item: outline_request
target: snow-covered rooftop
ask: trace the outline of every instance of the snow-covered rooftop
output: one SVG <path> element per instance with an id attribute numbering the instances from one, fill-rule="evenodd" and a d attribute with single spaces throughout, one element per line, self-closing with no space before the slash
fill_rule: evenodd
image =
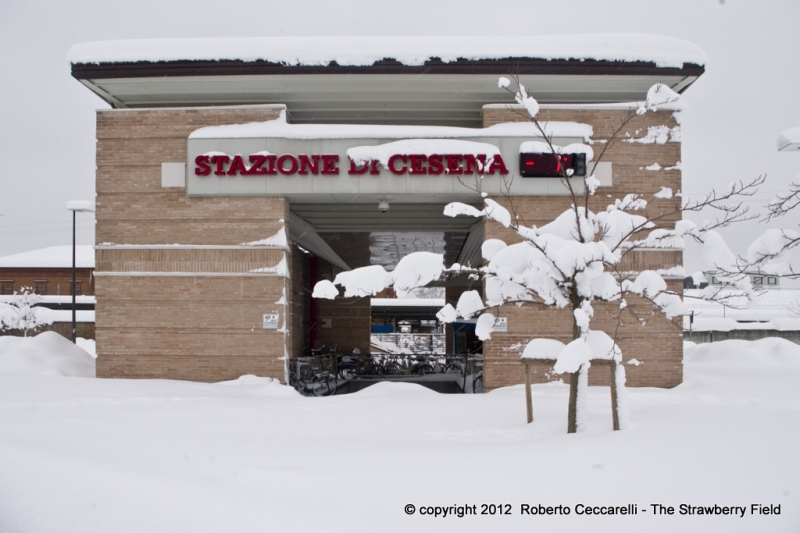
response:
<path id="1" fill-rule="evenodd" d="M 468 128 L 440 126 L 376 125 L 352 124 L 287 124 L 285 113 L 281 113 L 278 119 L 269 121 L 230 125 L 203 127 L 190 134 L 189 139 L 244 138 L 328 139 L 370 138 L 387 139 L 442 139 L 488 137 L 514 137 L 518 136 L 541 137 L 541 133 L 533 123 L 524 122 L 499 124 L 485 128 Z M 550 121 L 544 124 L 545 133 L 555 138 L 581 138 L 587 140 L 593 135 L 592 126 L 574 122 Z M 450 153 L 445 150 L 436 153 Z"/>
<path id="2" fill-rule="evenodd" d="M 707 58 L 701 49 L 688 41 L 664 36 L 631 33 L 546 36 L 513 36 L 479 37 L 471 36 L 408 37 L 392 36 L 211 38 L 120 40 L 83 43 L 72 47 L 66 58 L 72 63 L 116 63 L 146 61 L 153 62 L 191 60 L 221 60 L 264 61 L 286 65 L 325 66 L 334 62 L 340 66 L 367 66 L 386 59 L 393 59 L 405 65 L 421 65 L 435 57 L 447 63 L 460 59 L 475 60 L 517 58 L 532 58 L 550 60 L 588 60 L 639 62 L 654 62 L 656 66 L 681 68 L 685 63 L 705 65 Z"/>
<path id="3" fill-rule="evenodd" d="M 17 254 L 0 257 L 0 268 L 72 268 L 72 246 L 54 246 Z M 95 268 L 95 254 L 93 245 L 77 245 L 76 250 L 76 268 Z"/>
<path id="4" fill-rule="evenodd" d="M 603 104 L 644 100 L 655 80 L 681 94 L 705 72 L 706 55 L 693 43 L 669 37 L 631 33 L 551 36 L 341 37 L 289 37 L 124 40 L 85 43 L 74 46 L 68 53 L 72 75 L 117 110 L 140 108 L 284 105 L 293 124 L 415 124 L 480 127 L 483 105 L 514 103 L 514 93 L 498 86 L 498 77 L 515 73 L 540 104 Z"/>
<path id="5" fill-rule="evenodd" d="M 800 127 L 788 129 L 782 132 L 777 141 L 777 147 L 779 151 L 785 151 L 800 150 Z"/>
<path id="6" fill-rule="evenodd" d="M 781 318 L 800 318 L 800 290 L 793 289 L 769 290 L 760 294 L 754 303 L 750 303 L 745 295 L 728 297 L 724 300 L 728 303 L 728 308 L 718 302 L 702 299 L 703 289 L 684 290 L 684 304 L 687 314 L 694 312 L 695 322 L 700 318 L 725 318 L 743 322 L 768 321 Z M 733 289 L 730 294 L 738 294 Z"/>

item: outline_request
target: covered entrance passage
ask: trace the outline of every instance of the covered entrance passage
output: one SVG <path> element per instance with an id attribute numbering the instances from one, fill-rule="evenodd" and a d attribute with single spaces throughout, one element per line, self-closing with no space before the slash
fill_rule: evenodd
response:
<path id="1" fill-rule="evenodd" d="M 472 287 L 466 276 L 441 279 L 400 298 L 390 288 L 374 295 L 326 300 L 311 298 L 311 291 L 317 282 L 324 279 L 333 280 L 339 272 L 377 264 L 390 271 L 409 253 L 424 251 L 443 255 L 445 264 L 481 264 L 480 248 L 483 241 L 483 222 L 469 217 L 447 217 L 442 214 L 448 198 L 439 198 L 435 201 L 397 202 L 389 196 L 378 198 L 353 197 L 351 202 L 290 202 L 289 238 L 297 248 L 292 254 L 292 280 L 294 303 L 295 343 L 302 338 L 303 350 L 292 359 L 290 379 L 301 392 L 311 395 L 354 392 L 381 380 L 418 383 L 443 393 L 471 393 L 482 389 L 482 348 L 472 343 L 469 350 L 457 342 L 453 326 L 437 319 L 437 312 L 448 302 L 455 303 L 462 292 Z"/>

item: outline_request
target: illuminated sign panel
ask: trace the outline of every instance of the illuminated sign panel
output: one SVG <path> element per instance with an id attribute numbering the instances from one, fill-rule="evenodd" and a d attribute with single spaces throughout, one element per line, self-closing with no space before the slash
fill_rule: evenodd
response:
<path id="1" fill-rule="evenodd" d="M 586 176 L 586 155 L 582 153 L 580 154 L 560 154 L 556 155 L 551 153 L 522 153 L 520 156 L 520 173 L 522 177 L 549 177 L 576 176 Z"/>

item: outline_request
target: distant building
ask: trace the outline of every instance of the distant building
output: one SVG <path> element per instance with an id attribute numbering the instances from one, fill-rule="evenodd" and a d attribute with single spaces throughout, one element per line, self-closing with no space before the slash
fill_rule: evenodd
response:
<path id="1" fill-rule="evenodd" d="M 708 280 L 703 272 L 696 272 L 686 277 L 684 280 L 683 289 L 702 289 L 708 286 Z"/>
<path id="2" fill-rule="evenodd" d="M 780 277 L 760 272 L 748 273 L 748 275 L 752 286 L 756 289 L 780 289 Z M 715 286 L 721 286 L 730 285 L 730 283 L 723 281 L 719 279 L 717 270 L 703 271 L 706 279 L 706 283 Z M 704 288 L 701 286 L 697 288 Z"/>
<path id="3" fill-rule="evenodd" d="M 28 252 L 0 257 L 0 295 L 9 296 L 27 287 L 37 294 L 43 295 L 72 295 L 72 246 L 54 246 Z M 90 245 L 76 246 L 76 295 L 94 295 L 94 247 Z"/>
<path id="4" fill-rule="evenodd" d="M 684 303 L 687 312 L 683 322 L 685 339 L 700 343 L 732 339 L 753 340 L 768 337 L 779 337 L 800 344 L 800 290 L 788 288 L 764 291 L 755 301 L 751 301 L 739 291 L 725 288 L 722 293 L 723 301 L 711 301 L 703 299 L 700 290 L 684 290 Z"/>
<path id="5" fill-rule="evenodd" d="M 72 245 L 50 247 L 17 254 L 0 257 L 0 303 L 7 302 L 12 299 L 15 293 L 19 293 L 28 288 L 43 297 L 39 306 L 51 309 L 52 326 L 43 327 L 41 331 L 52 330 L 71 340 L 72 300 Z M 95 339 L 95 310 L 94 247 L 90 245 L 76 246 L 76 316 L 78 337 Z M 0 331 L 0 335 L 13 335 L 19 333 L 14 331 Z"/>

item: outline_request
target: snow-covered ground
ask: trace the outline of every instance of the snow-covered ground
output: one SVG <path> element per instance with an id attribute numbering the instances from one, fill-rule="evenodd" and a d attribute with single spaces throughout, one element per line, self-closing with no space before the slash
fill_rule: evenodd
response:
<path id="1" fill-rule="evenodd" d="M 523 387 L 504 388 L 484 395 L 440 395 L 412 384 L 383 383 L 347 396 L 308 399 L 269 379 L 248 376 L 233 382 L 211 384 L 158 380 L 112 380 L 62 375 L 94 375 L 86 369 L 94 359 L 77 353 L 70 343 L 45 334 L 35 339 L 0 339 L 0 532 L 88 532 L 393 531 L 769 531 L 800 531 L 800 347 L 783 340 L 729 341 L 688 347 L 686 352 L 685 383 L 674 389 L 630 389 L 630 429 L 611 432 L 609 390 L 600 386 L 589 388 L 590 424 L 586 433 L 566 435 L 567 387 L 561 383 L 534 386 L 535 423 L 526 425 Z M 474 505 L 479 514 L 483 504 L 510 505 L 510 514 L 425 516 L 428 506 Z M 745 507 L 745 515 L 680 515 L 680 505 Z M 639 515 L 578 515 L 579 506 L 620 506 L 637 504 Z M 569 507 L 570 515 L 521 515 L 522 505 Z M 780 515 L 751 514 L 751 504 L 780 505 Z M 674 514 L 654 515 L 652 503 L 674 507 Z M 25 351 L 37 364 L 24 365 Z M 414 515 L 405 513 L 407 504 L 415 505 Z"/>

